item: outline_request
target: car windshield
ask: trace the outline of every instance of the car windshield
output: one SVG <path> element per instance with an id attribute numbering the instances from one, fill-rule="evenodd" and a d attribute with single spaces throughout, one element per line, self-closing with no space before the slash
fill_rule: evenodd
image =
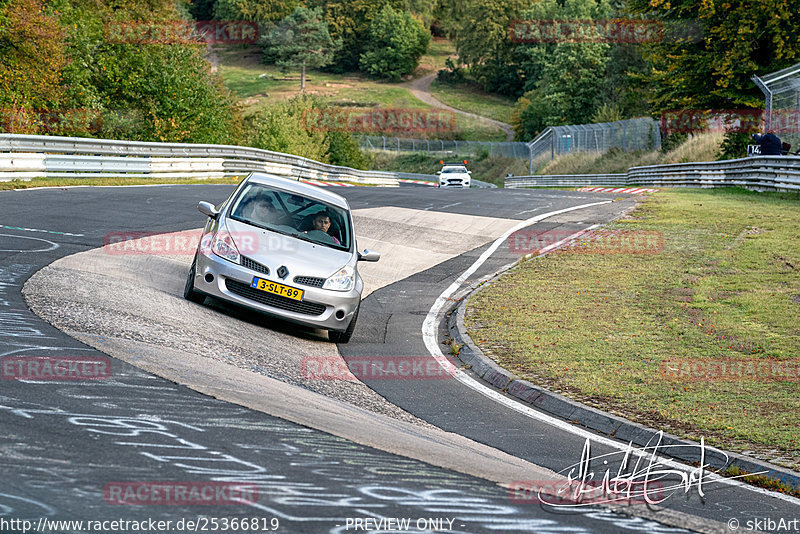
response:
<path id="1" fill-rule="evenodd" d="M 234 201 L 230 217 L 235 220 L 308 241 L 336 248 L 349 250 L 351 235 L 350 220 L 346 210 L 317 200 L 260 184 L 250 183 L 244 187 Z"/>
<path id="2" fill-rule="evenodd" d="M 464 167 L 447 167 L 443 168 L 442 173 L 464 173 L 466 172 L 466 168 Z"/>

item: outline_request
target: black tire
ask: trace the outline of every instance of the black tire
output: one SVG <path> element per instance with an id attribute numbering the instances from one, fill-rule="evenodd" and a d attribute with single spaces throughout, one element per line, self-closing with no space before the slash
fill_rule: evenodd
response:
<path id="1" fill-rule="evenodd" d="M 360 304 L 359 304 L 346 330 L 344 331 L 336 331 L 330 330 L 328 333 L 330 342 L 337 343 L 345 344 L 349 342 L 351 338 L 354 331 L 360 307 Z"/>
<path id="2" fill-rule="evenodd" d="M 205 295 L 199 292 L 194 289 L 194 280 L 196 272 L 196 260 L 194 260 L 188 274 L 184 289 L 184 297 L 185 299 L 198 304 L 202 304 L 205 300 Z"/>

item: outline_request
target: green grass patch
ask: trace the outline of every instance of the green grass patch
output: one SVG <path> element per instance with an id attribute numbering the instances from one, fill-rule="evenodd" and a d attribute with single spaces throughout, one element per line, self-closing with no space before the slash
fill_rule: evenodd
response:
<path id="1" fill-rule="evenodd" d="M 453 108 L 491 118 L 509 124 L 515 103 L 514 99 L 487 93 L 472 81 L 457 85 L 443 84 L 435 80 L 431 84 L 430 90 L 434 97 Z"/>
<path id="2" fill-rule="evenodd" d="M 239 98 L 245 117 L 278 101 L 290 99 L 300 93 L 300 70 L 282 71 L 280 67 L 261 64 L 261 50 L 257 46 L 248 48 L 216 46 L 215 54 L 219 62 L 218 69 L 226 87 Z M 369 78 L 359 73 L 337 74 L 308 69 L 306 75 L 306 93 L 313 95 L 332 105 L 357 108 L 432 109 L 429 105 L 417 99 L 407 87 Z M 492 141 L 505 141 L 506 135 L 501 129 L 478 119 L 456 115 L 455 130 L 451 132 L 421 131 L 406 135 L 386 134 L 393 136 L 405 137 Z"/>
<path id="3" fill-rule="evenodd" d="M 710 444 L 729 450 L 767 452 L 769 456 L 784 456 L 783 464 L 800 465 L 800 399 L 798 382 L 749 378 L 711 381 L 677 380 L 665 374 L 664 363 L 682 358 L 697 362 L 793 359 L 800 354 L 800 195 L 789 193 L 757 193 L 736 189 L 662 191 L 646 198 L 633 214 L 608 226 L 615 230 L 660 232 L 663 236 L 663 251 L 649 254 L 602 254 L 559 252 L 527 261 L 478 293 L 470 301 L 466 322 L 471 337 L 505 368 L 533 382 L 642 423 L 696 440 L 703 435 Z"/>
<path id="4" fill-rule="evenodd" d="M 454 44 L 447 39 L 434 37 L 429 44 L 427 53 L 420 58 L 419 66 L 414 73 L 415 77 L 421 77 L 427 74 L 433 73 L 445 68 L 445 60 L 450 57 L 457 58 L 457 53 Z"/>
<path id="5" fill-rule="evenodd" d="M 25 189 L 39 187 L 95 186 L 114 186 L 137 185 L 182 184 L 237 184 L 246 174 L 239 177 L 202 179 L 190 178 L 174 178 L 170 179 L 158 178 L 45 178 L 35 178 L 27 181 L 15 180 L 0 182 L 0 190 Z"/>

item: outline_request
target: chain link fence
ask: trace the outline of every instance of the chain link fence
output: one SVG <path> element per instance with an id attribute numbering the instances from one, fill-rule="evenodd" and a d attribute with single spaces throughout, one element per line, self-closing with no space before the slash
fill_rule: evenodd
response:
<path id="1" fill-rule="evenodd" d="M 800 148 L 800 63 L 784 69 L 767 75 L 762 78 L 754 75 L 753 80 L 766 95 L 765 114 L 765 128 L 774 130 L 776 134 L 784 142 L 789 143 L 794 151 Z"/>
<path id="2" fill-rule="evenodd" d="M 550 127 L 546 129 L 530 143 L 529 171 L 532 175 L 536 169 L 559 155 L 575 152 L 597 152 L 604 153 L 613 148 L 618 148 L 624 151 L 655 150 L 661 148 L 661 135 L 658 122 L 651 118 L 637 118 L 614 122 Z"/>
<path id="3" fill-rule="evenodd" d="M 380 150 L 398 152 L 423 152 L 429 155 L 468 156 L 487 154 L 491 157 L 528 158 L 529 152 L 528 143 L 520 142 L 490 142 L 403 138 L 379 136 L 361 136 L 360 141 L 361 150 Z"/>
<path id="4" fill-rule="evenodd" d="M 627 151 L 660 149 L 661 139 L 658 122 L 650 118 L 633 119 L 604 123 L 550 127 L 545 130 L 531 142 L 492 142 L 402 138 L 377 136 L 361 136 L 360 145 L 363 150 L 379 150 L 397 152 L 423 152 L 428 155 L 457 156 L 470 156 L 485 154 L 491 157 L 505 157 L 529 160 L 530 172 L 559 155 L 575 152 L 605 152 L 612 148 L 618 148 Z"/>

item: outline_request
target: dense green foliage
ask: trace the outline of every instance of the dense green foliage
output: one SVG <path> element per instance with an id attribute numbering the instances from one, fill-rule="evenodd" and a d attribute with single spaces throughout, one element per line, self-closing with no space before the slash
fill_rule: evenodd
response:
<path id="1" fill-rule="evenodd" d="M 397 12 L 390 5 L 386 5 L 371 22 L 367 35 L 367 42 L 361 55 L 360 64 L 361 69 L 367 73 L 394 81 L 399 81 L 401 77 L 414 71 L 418 65 L 420 57 L 426 52 L 431 37 L 430 32 L 408 12 Z"/>
<path id="2" fill-rule="evenodd" d="M 796 0 L 664 0 L 630 0 L 631 9 L 664 22 L 670 38 L 645 46 L 646 56 L 650 63 L 647 79 L 653 92 L 652 103 L 655 111 L 683 108 L 763 107 L 763 96 L 750 79 L 753 74 L 764 74 L 783 68 L 800 61 L 800 19 L 797 15 L 799 7 Z"/>
<path id="3" fill-rule="evenodd" d="M 131 40 L 120 28 L 130 28 L 141 22 L 171 23 L 179 18 L 174 3 L 164 0 L 123 2 L 79 0 L 60 0 L 43 4 L 35 0 L 10 0 L 0 8 L 2 25 L 0 32 L 0 102 L 4 109 L 31 110 L 27 115 L 15 114 L 13 121 L 3 120 L 3 130 L 21 133 L 38 133 L 84 135 L 140 140 L 213 143 L 231 142 L 237 138 L 238 129 L 234 102 L 204 58 L 205 45 L 176 42 L 158 45 L 147 39 Z M 82 122 L 73 117 L 85 117 Z"/>
<path id="4" fill-rule="evenodd" d="M 61 73 L 67 61 L 64 49 L 65 32 L 58 26 L 58 16 L 50 9 L 42 10 L 43 6 L 38 0 L 21 0 L 15 1 L 3 0 L 0 4 L 0 106 L 6 114 L 10 110 L 29 110 L 60 105 L 63 98 L 64 88 L 61 83 Z"/>
<path id="5" fill-rule="evenodd" d="M 528 0 L 440 0 L 441 6 L 440 11 L 444 27 L 456 43 L 460 62 L 470 66 L 473 77 L 488 91 L 513 96 L 519 96 L 525 84 L 525 74 L 520 67 L 516 44 L 509 39 L 508 32 L 511 21 L 522 18 L 523 11 L 532 3 Z"/>
<path id="6" fill-rule="evenodd" d="M 800 23 L 797 0 L 611 0 L 440 0 L 436 12 L 441 30 L 455 40 L 461 66 L 486 90 L 520 98 L 512 121 L 519 138 L 527 140 L 546 126 L 613 118 L 628 118 L 678 109 L 725 109 L 763 106 L 764 97 L 751 80 L 752 74 L 766 74 L 800 61 Z M 513 21 L 616 19 L 641 20 L 664 30 L 653 42 L 627 42 L 611 39 L 606 42 L 569 42 L 568 38 L 538 43 L 511 38 Z"/>
<path id="7" fill-rule="evenodd" d="M 358 70 L 361 55 L 365 44 L 370 23 L 385 5 L 390 5 L 394 8 L 401 8 L 401 0 L 309 0 L 308 5 L 322 8 L 326 20 L 330 23 L 332 37 L 342 39 L 343 45 L 334 60 L 331 70 L 338 72 L 349 72 Z"/>
<path id="8" fill-rule="evenodd" d="M 301 3 L 297 0 L 214 0 L 212 10 L 215 18 L 220 20 L 233 21 L 243 20 L 260 22 L 280 20 L 292 13 L 295 8 Z M 210 11 L 205 7 L 202 11 L 204 16 Z M 195 15 L 195 20 L 204 20 L 204 19 Z"/>

